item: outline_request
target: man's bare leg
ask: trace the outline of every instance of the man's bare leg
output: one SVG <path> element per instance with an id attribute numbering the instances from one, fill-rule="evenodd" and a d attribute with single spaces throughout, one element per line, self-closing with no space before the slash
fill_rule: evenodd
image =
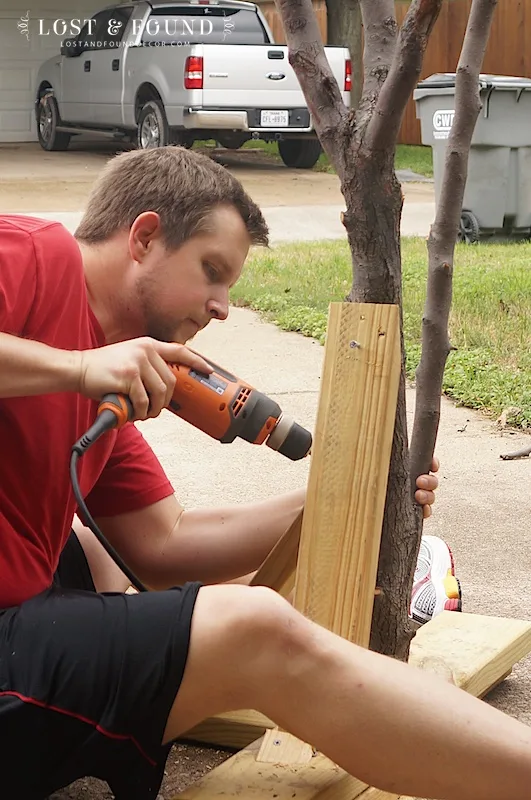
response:
<path id="1" fill-rule="evenodd" d="M 438 678 L 397 661 L 360 648 L 305 619 L 273 591 L 264 588 L 222 585 L 201 588 L 193 618 L 190 651 L 184 678 L 167 723 L 165 741 L 171 741 L 206 717 L 226 711 L 253 707 L 316 748 L 354 776 L 378 788 L 410 796 L 454 800 L 529 800 L 531 781 L 531 729 Z"/>
<path id="2" fill-rule="evenodd" d="M 84 526 L 77 518 L 73 523 L 73 528 L 85 553 L 95 587 L 97 592 L 118 592 L 125 593 L 130 585 L 130 581 L 116 564 L 103 547 L 91 530 Z"/>

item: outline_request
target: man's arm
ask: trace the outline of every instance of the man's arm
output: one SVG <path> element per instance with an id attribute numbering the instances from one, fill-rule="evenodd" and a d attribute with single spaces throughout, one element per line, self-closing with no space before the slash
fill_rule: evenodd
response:
<path id="1" fill-rule="evenodd" d="M 149 337 L 143 337 L 89 350 L 65 350 L 51 347 L 40 342 L 0 332 L 0 399 L 54 393 L 77 392 L 97 401 L 108 392 L 117 392 L 129 395 L 138 418 L 156 417 L 169 403 L 176 379 L 166 362 L 177 362 L 208 372 L 211 368 L 202 358 L 181 344 L 160 342 Z"/>
<path id="2" fill-rule="evenodd" d="M 0 332 L 0 398 L 31 396 L 50 393 L 77 391 L 80 375 L 79 353 L 54 348 L 39 342 Z"/>
<path id="3" fill-rule="evenodd" d="M 109 517 L 98 517 L 96 521 L 102 532 L 141 581 L 153 589 L 163 589 L 196 579 L 209 584 L 237 581 L 257 570 L 304 507 L 306 489 L 301 489 L 262 501 L 222 508 L 184 510 L 173 494 L 142 509 Z M 423 507 L 425 517 L 430 516 L 438 483 L 436 474 L 418 476 L 416 499 Z M 435 458 L 431 468 L 438 471 L 439 463 Z"/>
<path id="4" fill-rule="evenodd" d="M 140 510 L 109 517 L 98 517 L 96 521 L 102 532 L 135 574 L 152 589 L 163 589 L 196 579 L 208 584 L 226 582 L 237 579 L 258 569 L 269 553 L 303 508 L 305 491 L 301 489 L 262 501 L 220 508 L 184 510 L 173 494 Z"/>

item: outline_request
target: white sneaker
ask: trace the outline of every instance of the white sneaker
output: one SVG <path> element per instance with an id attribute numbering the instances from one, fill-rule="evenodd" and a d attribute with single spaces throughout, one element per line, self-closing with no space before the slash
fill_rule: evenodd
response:
<path id="1" fill-rule="evenodd" d="M 462 599 L 460 582 L 455 576 L 455 566 L 452 552 L 448 545 L 438 537 L 427 535 L 422 537 L 415 573 L 410 608 L 410 617 L 417 622 L 424 624 L 440 613 L 445 610 L 456 611 L 462 611 Z"/>

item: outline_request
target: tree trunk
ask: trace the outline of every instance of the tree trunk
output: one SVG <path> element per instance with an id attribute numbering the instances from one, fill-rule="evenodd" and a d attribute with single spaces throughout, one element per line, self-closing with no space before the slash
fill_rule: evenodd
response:
<path id="1" fill-rule="evenodd" d="M 327 14 L 327 44 L 347 47 L 350 51 L 352 66 L 351 106 L 355 109 L 361 97 L 362 89 L 362 35 L 361 12 L 359 5 L 359 0 L 326 0 Z"/>
<path id="2" fill-rule="evenodd" d="M 353 270 L 353 287 L 347 299 L 351 301 L 402 305 L 400 237 L 396 235 L 399 230 L 402 207 L 402 192 L 394 171 L 392 152 L 365 152 L 360 148 L 346 170 L 343 182 L 343 191 L 348 211 L 344 215 L 343 220 L 352 254 Z M 375 600 L 370 646 L 372 650 L 406 660 L 413 631 L 407 616 L 404 601 L 411 589 L 415 560 L 414 549 L 416 542 L 416 519 L 409 489 L 410 484 L 405 391 L 405 359 L 403 355 L 385 509 L 383 523 L 377 584 L 381 591 Z M 402 355 L 404 350 L 402 337 Z"/>
<path id="3" fill-rule="evenodd" d="M 400 228 L 403 197 L 394 170 L 395 146 L 406 105 L 419 78 L 425 49 L 444 0 L 412 0 L 400 31 L 397 27 L 394 0 L 358 0 L 364 29 L 363 90 L 359 104 L 347 110 L 324 53 L 311 0 L 276 0 L 286 33 L 290 61 L 298 77 L 322 145 L 337 171 L 346 205 L 343 221 L 352 255 L 353 282 L 348 301 L 398 304 L 402 310 Z M 378 585 L 382 590 L 375 599 L 370 648 L 406 661 L 414 628 L 408 617 L 411 590 L 422 531 L 422 511 L 413 498 L 417 475 L 429 470 L 437 429 L 443 370 L 448 352 L 447 322 L 451 293 L 451 272 L 455 239 L 466 178 L 466 164 L 477 111 L 477 80 L 496 0 L 474 0 L 460 61 L 456 93 L 456 113 L 448 149 L 447 167 L 436 221 L 430 237 L 430 274 L 423 337 L 423 360 L 416 397 L 420 408 L 414 431 L 410 464 L 405 399 L 405 364 L 403 340 L 401 373 L 378 570 Z M 357 5 L 354 1 L 328 0 L 333 24 L 346 20 L 342 5 Z"/>
<path id="4" fill-rule="evenodd" d="M 400 228 L 402 192 L 394 170 L 395 144 L 407 101 L 418 79 L 429 35 L 439 13 L 443 0 L 413 0 L 400 33 L 397 25 L 393 0 L 359 0 L 364 32 L 364 80 L 362 97 L 357 108 L 346 109 L 319 40 L 318 28 L 311 0 L 275 0 L 283 21 L 289 50 L 289 60 L 295 70 L 311 112 L 319 138 L 338 174 L 346 204 L 343 220 L 352 254 L 353 284 L 348 299 L 357 302 L 401 304 L 401 271 Z M 411 498 L 405 399 L 404 349 L 402 345 L 402 366 L 378 570 L 378 584 L 382 592 L 376 597 L 370 645 L 372 649 L 406 661 L 413 630 L 408 618 L 409 600 L 415 565 L 414 547 L 420 538 L 421 517 Z"/>

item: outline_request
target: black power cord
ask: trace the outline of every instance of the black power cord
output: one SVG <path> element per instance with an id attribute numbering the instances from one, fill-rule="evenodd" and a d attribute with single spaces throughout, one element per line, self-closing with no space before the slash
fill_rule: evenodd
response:
<path id="1" fill-rule="evenodd" d="M 99 415 L 92 427 L 72 447 L 70 463 L 70 475 L 73 491 L 79 508 L 83 514 L 89 527 L 109 555 L 130 581 L 133 586 L 140 592 L 149 591 L 127 566 L 116 551 L 108 542 L 94 520 L 87 507 L 81 492 L 77 472 L 77 464 L 79 459 L 94 442 L 104 433 L 117 425 L 116 415 L 111 410 L 104 410 Z"/>

